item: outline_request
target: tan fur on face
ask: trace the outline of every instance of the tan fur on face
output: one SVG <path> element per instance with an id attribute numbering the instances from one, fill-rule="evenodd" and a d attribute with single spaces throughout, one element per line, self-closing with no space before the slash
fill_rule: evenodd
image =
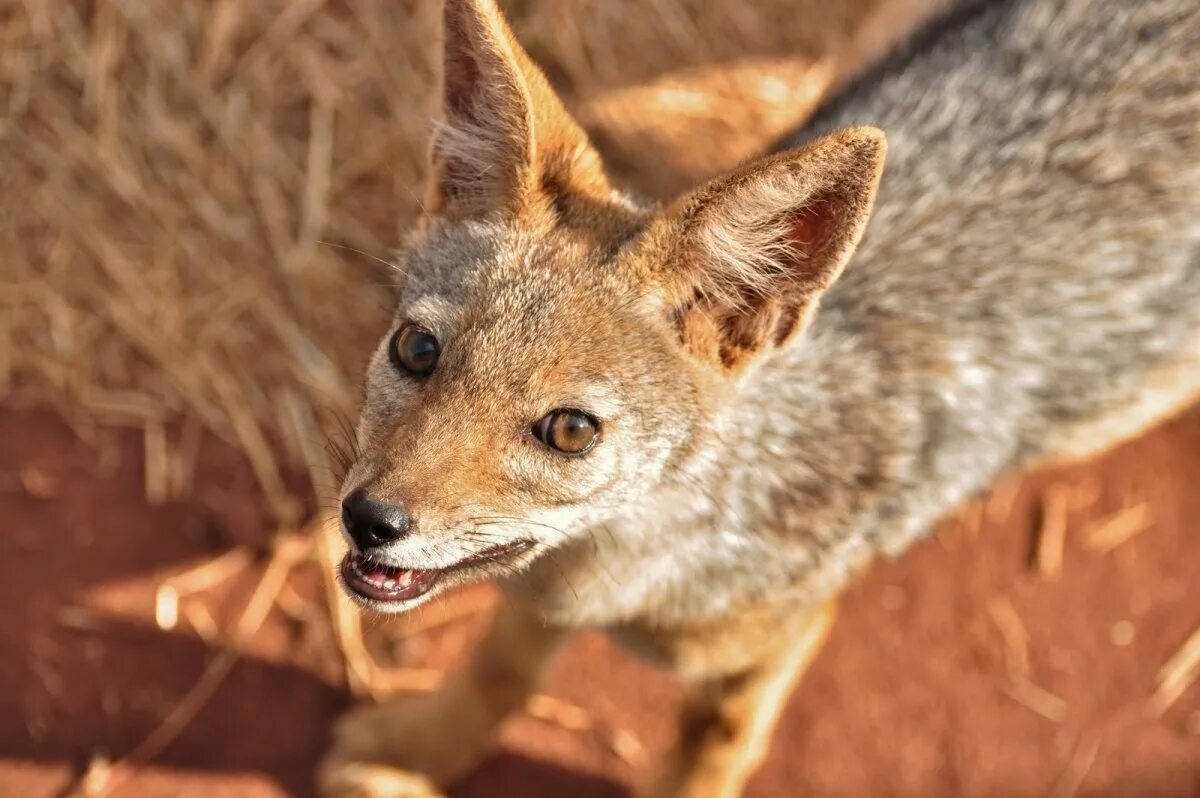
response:
<path id="1" fill-rule="evenodd" d="M 384 556 L 395 562 L 442 568 L 471 553 L 478 540 L 511 534 L 549 547 L 654 485 L 687 435 L 676 421 L 697 415 L 688 374 L 673 366 L 680 356 L 677 340 L 662 309 L 644 287 L 629 283 L 620 264 L 620 239 L 578 235 L 566 226 L 531 231 L 475 221 L 453 227 L 433 225 L 422 247 L 408 255 L 408 275 L 396 325 L 413 322 L 429 329 L 443 348 L 437 367 L 425 381 L 398 372 L 387 356 L 387 337 L 382 341 L 368 372 L 367 397 L 359 432 L 363 455 L 346 481 L 346 493 L 363 487 L 381 500 L 407 507 L 419 532 L 392 546 Z M 601 442 L 583 458 L 554 453 L 533 439 L 530 429 L 544 414 L 559 408 L 579 409 L 600 420 Z M 482 529 L 473 519 L 507 519 Z M 651 399 L 659 390 L 672 396 L 670 402 Z M 624 217 L 636 232 L 637 217 Z"/>

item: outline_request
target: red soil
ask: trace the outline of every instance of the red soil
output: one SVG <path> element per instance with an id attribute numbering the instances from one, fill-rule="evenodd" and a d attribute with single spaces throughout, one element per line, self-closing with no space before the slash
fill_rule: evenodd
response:
<path id="1" fill-rule="evenodd" d="M 1159 719 L 1144 711 L 1159 669 L 1200 623 L 1200 413 L 1195 412 L 1090 465 L 1034 475 L 1023 483 L 1010 512 L 978 513 L 975 522 L 953 521 L 896 562 L 882 563 L 845 595 L 832 637 L 789 705 L 768 761 L 748 792 L 750 798 L 790 798 L 795 795 L 1012 798 L 1058 795 L 1158 798 L 1200 796 L 1200 684 L 1191 688 Z M 0 412 L 1 606 L 8 608 L 0 632 L 0 796 L 36 798 L 61 794 L 96 752 L 119 756 L 137 744 L 193 684 L 217 650 L 184 624 L 165 633 L 153 625 L 153 593 L 163 578 L 239 545 L 263 548 L 265 517 L 255 502 L 250 472 L 234 453 L 210 441 L 202 448 L 195 490 L 189 499 L 151 508 L 142 499 L 140 449 L 133 434 L 87 446 L 50 415 Z M 164 752 L 116 792 L 115 796 L 310 796 L 310 770 L 326 741 L 330 722 L 348 703 L 322 616 L 313 615 L 319 575 L 307 565 L 292 579 L 287 612 L 275 609 L 212 701 Z M 597 731 L 575 731 L 524 716 L 511 722 L 499 754 L 454 795 L 617 798 L 646 776 L 669 737 L 677 687 L 669 678 L 625 656 L 594 634 L 572 644 L 556 667 L 547 692 L 584 708 Z M 1044 579 L 1031 564 L 1046 486 L 1087 484 L 1094 479 L 1101 489 L 1093 501 L 1071 511 L 1061 576 Z M 477 617 L 412 635 L 409 621 L 369 625 L 381 652 L 406 664 L 446 664 L 479 628 Z M 1145 500 L 1151 505 L 1152 525 L 1106 554 L 1086 548 L 1086 530 L 1123 506 Z M 184 604 L 205 609 L 228 631 L 261 569 L 257 564 Z M 1028 634 L 1029 681 L 1051 695 L 1014 692 L 1006 673 L 1009 652 L 995 618 L 1009 615 L 1014 610 Z M 646 752 L 628 763 L 606 744 L 615 728 L 633 733 Z"/>

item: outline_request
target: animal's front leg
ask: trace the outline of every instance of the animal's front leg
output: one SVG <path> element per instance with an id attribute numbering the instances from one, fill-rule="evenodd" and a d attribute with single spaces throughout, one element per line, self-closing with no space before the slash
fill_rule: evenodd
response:
<path id="1" fill-rule="evenodd" d="M 689 687 L 681 714 L 678 741 L 669 761 L 667 774 L 652 793 L 653 798 L 737 798 L 767 753 L 773 730 L 796 682 L 819 651 L 834 618 L 834 606 L 830 604 L 807 616 L 795 626 L 780 629 L 779 634 L 787 638 L 779 649 L 766 651 L 753 665 L 730 672 L 716 673 L 695 680 Z"/>
<path id="2" fill-rule="evenodd" d="M 429 694 L 395 700 L 353 711 L 338 724 L 333 749 L 322 764 L 318 776 L 321 794 L 330 798 L 430 798 L 441 795 L 444 788 L 469 773 L 487 753 L 499 724 L 513 711 L 521 709 L 536 687 L 546 664 L 563 636 L 562 631 L 546 627 L 535 615 L 506 605 L 495 619 L 492 628 L 464 666 L 451 673 L 439 689 Z"/>

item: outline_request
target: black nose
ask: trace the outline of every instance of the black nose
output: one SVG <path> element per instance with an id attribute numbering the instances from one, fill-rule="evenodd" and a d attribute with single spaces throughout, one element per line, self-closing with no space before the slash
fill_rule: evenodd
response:
<path id="1" fill-rule="evenodd" d="M 412 520 L 403 508 L 382 503 L 368 496 L 365 492 L 360 490 L 347 497 L 342 504 L 342 522 L 351 537 L 360 550 L 366 550 L 392 542 L 399 539 L 408 533 L 412 525 Z"/>

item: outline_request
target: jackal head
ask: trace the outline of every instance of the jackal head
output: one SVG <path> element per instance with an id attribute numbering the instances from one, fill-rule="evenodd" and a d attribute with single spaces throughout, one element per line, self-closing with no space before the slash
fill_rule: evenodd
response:
<path id="1" fill-rule="evenodd" d="M 427 210 L 398 265 L 404 275 L 393 325 L 378 345 L 367 370 L 365 402 L 357 432 L 360 455 L 349 470 L 342 491 L 342 523 L 351 548 L 341 568 L 344 585 L 359 601 L 378 610 L 404 611 L 451 585 L 516 572 L 547 551 L 645 499 L 712 441 L 712 423 L 724 404 L 737 401 L 740 376 L 797 337 L 812 318 L 820 295 L 837 278 L 862 233 L 882 169 L 884 138 L 874 129 L 848 130 L 794 151 L 748 164 L 663 208 L 641 207 L 612 187 L 591 144 L 514 38 L 492 0 L 446 0 L 444 15 L 443 123 L 435 135 Z"/>

